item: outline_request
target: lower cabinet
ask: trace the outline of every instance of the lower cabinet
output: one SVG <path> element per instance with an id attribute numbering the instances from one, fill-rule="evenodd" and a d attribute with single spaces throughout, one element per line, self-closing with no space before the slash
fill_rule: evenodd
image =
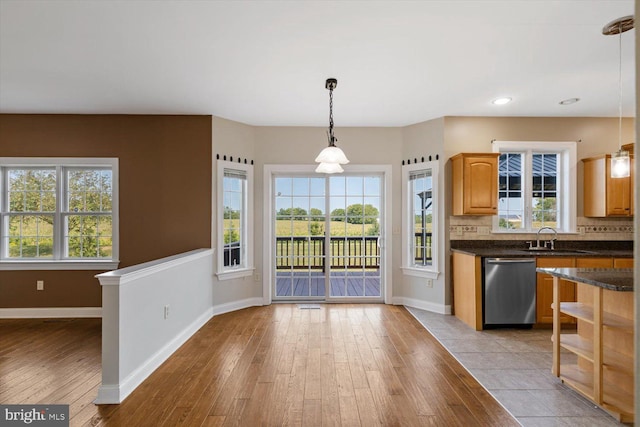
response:
<path id="1" fill-rule="evenodd" d="M 552 308 L 553 298 L 553 277 L 547 274 L 537 273 L 536 318 L 536 323 L 541 324 L 553 324 L 553 312 Z M 536 264 L 537 268 L 575 267 L 576 258 L 568 257 L 538 257 Z M 560 280 L 560 295 L 561 301 L 567 301 L 572 302 L 576 301 L 576 296 L 575 283 L 563 280 Z M 561 323 L 576 323 L 572 317 L 565 315 L 561 315 Z"/>
<path id="2" fill-rule="evenodd" d="M 613 268 L 633 268 L 634 266 L 634 259 L 632 258 L 614 258 L 613 261 Z"/>
<path id="3" fill-rule="evenodd" d="M 453 314 L 465 323 L 476 330 L 482 330 L 482 302 L 483 298 L 482 287 L 482 257 L 453 252 L 452 260 Z M 633 268 L 633 258 L 589 257 L 553 257 L 536 257 L 536 266 L 543 268 L 566 267 L 591 268 Z M 551 325 L 553 321 L 553 276 L 536 272 L 536 323 Z M 560 298 L 562 302 L 576 302 L 576 283 L 560 279 Z M 561 323 L 570 324 L 576 324 L 575 317 L 561 313 L 560 318 Z"/>

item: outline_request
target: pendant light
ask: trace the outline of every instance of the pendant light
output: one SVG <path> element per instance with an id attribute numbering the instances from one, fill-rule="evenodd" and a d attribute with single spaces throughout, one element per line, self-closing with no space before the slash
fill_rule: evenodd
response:
<path id="1" fill-rule="evenodd" d="M 344 171 L 341 165 L 349 163 L 349 161 L 342 150 L 335 145 L 336 139 L 333 132 L 334 123 L 333 122 L 333 91 L 337 85 L 337 79 L 333 78 L 328 78 L 325 84 L 325 88 L 329 90 L 329 95 L 330 101 L 329 105 L 330 109 L 329 120 L 328 140 L 329 144 L 328 147 L 324 148 L 316 158 L 315 162 L 320 163 L 314 172 L 327 174 L 340 173 Z"/>
<path id="2" fill-rule="evenodd" d="M 630 159 L 629 152 L 622 149 L 622 33 L 634 28 L 634 17 L 630 15 L 615 20 L 604 26 L 602 32 L 605 35 L 619 35 L 619 74 L 618 78 L 619 94 L 619 119 L 618 128 L 619 150 L 611 154 L 611 178 L 624 178 L 630 176 Z"/>

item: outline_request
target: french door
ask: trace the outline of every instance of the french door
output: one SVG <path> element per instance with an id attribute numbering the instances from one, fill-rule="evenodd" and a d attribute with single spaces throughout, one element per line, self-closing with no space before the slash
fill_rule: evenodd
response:
<path id="1" fill-rule="evenodd" d="M 358 174 L 330 176 L 303 174 L 273 174 L 272 215 L 273 281 L 272 300 L 317 300 L 382 301 L 384 293 L 382 252 L 380 243 L 383 229 L 384 179 L 382 174 Z"/>

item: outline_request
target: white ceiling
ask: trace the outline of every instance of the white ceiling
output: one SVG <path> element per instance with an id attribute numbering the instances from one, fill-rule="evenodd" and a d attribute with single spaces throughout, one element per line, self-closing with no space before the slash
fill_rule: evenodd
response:
<path id="1" fill-rule="evenodd" d="M 634 0 L 376 1 L 158 1 L 123 0 L 67 1 L 0 0 L 0 113 L 210 114 L 254 125 L 321 126 L 328 125 L 328 91 L 323 87 L 327 77 L 336 77 L 339 83 L 334 93 L 335 126 L 402 126 L 448 115 L 525 116 L 618 116 L 618 82 L 619 36 L 602 36 L 601 29 L 606 23 L 634 12 Z M 635 29 L 623 34 L 623 115 L 635 116 Z M 489 102 L 500 95 L 514 98 L 507 106 L 495 106 Z M 576 104 L 561 107 L 557 102 L 574 96 L 582 99 Z"/>

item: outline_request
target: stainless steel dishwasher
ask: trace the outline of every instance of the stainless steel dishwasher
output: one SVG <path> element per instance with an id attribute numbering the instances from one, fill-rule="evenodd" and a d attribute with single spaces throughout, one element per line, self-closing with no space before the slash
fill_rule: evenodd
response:
<path id="1" fill-rule="evenodd" d="M 536 259 L 510 258 L 486 258 L 484 262 L 484 281 L 483 322 L 485 326 L 498 325 L 533 325 L 536 320 Z"/>

